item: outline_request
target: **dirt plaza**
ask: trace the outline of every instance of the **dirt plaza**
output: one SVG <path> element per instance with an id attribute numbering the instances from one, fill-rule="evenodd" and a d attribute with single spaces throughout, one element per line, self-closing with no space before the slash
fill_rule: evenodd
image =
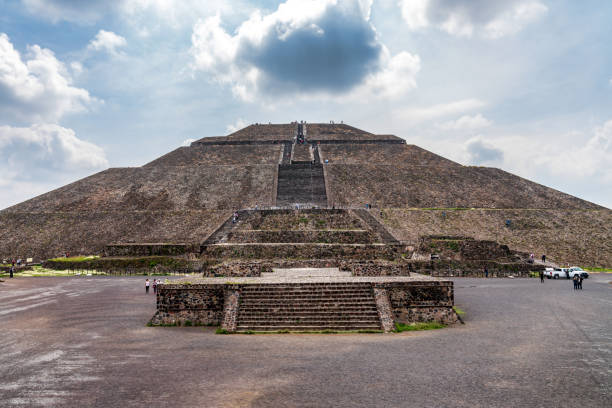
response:
<path id="1" fill-rule="evenodd" d="M 145 295 L 143 277 L 91 277 L 17 278 L 0 283 L 0 406 L 7 406 L 92 406 L 263 407 L 276 406 L 407 407 L 608 407 L 612 398 L 612 274 L 594 274 L 584 284 L 584 291 L 573 291 L 571 281 L 549 280 L 542 284 L 536 279 L 483 279 L 455 278 L 455 304 L 465 311 L 464 324 L 432 331 L 391 334 L 316 334 L 217 335 L 214 327 L 145 327 L 155 311 L 155 296 Z"/>

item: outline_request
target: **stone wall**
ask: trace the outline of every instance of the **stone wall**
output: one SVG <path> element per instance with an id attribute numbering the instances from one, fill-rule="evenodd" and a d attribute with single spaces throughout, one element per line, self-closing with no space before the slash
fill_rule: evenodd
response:
<path id="1" fill-rule="evenodd" d="M 609 267 L 612 263 L 612 211 L 606 209 L 598 210 L 509 209 L 485 209 L 481 208 L 465 209 L 442 208 L 436 209 L 396 209 L 382 209 L 384 216 L 380 218 L 396 237 L 404 242 L 417 246 L 420 238 L 425 235 L 469 236 L 479 240 L 491 240 L 507 246 L 516 251 L 535 254 L 538 259 L 545 253 L 547 260 L 563 265 L 569 264 L 587 267 L 592 266 Z"/>
<path id="2" fill-rule="evenodd" d="M 208 277 L 257 277 L 264 273 L 272 272 L 274 268 L 318 268 L 337 267 L 339 263 L 338 260 L 330 259 L 291 260 L 273 259 L 269 260 L 263 260 L 243 261 L 239 260 L 223 262 L 204 268 L 203 276 Z"/>
<path id="3" fill-rule="evenodd" d="M 163 284 L 158 286 L 157 301 L 157 309 L 156 313 L 149 323 L 153 325 L 175 325 L 184 326 L 189 321 L 188 325 L 219 325 L 223 319 L 224 299 L 224 285 L 186 284 Z"/>
<path id="4" fill-rule="evenodd" d="M 225 320 L 225 325 L 233 318 L 235 325 L 235 317 L 238 313 L 240 292 L 246 284 L 232 283 L 206 284 L 163 284 L 158 287 L 157 300 L 157 311 L 150 321 L 150 325 L 219 325 Z M 453 281 L 431 281 L 381 282 L 371 282 L 377 306 L 381 318 L 387 331 L 395 323 L 429 322 L 433 321 L 448 324 L 457 322 L 457 316 L 453 309 L 454 300 Z M 224 308 L 230 306 L 234 308 L 227 313 Z M 229 294 L 233 295 L 233 299 L 224 299 Z M 320 289 L 324 289 L 326 284 L 322 283 Z M 301 286 L 298 282 L 294 286 Z M 381 299 L 381 296 L 389 299 Z"/>
<path id="5" fill-rule="evenodd" d="M 453 281 L 422 281 L 420 282 L 398 282 L 376 283 L 374 288 L 381 288 L 385 289 L 388 295 L 395 323 L 432 322 L 431 321 L 447 324 L 455 323 L 457 320 L 457 316 L 453 309 L 454 301 Z"/>
<path id="6" fill-rule="evenodd" d="M 460 260 L 483 260 L 508 261 L 517 261 L 528 258 L 528 254 L 510 250 L 507 245 L 501 245 L 495 241 L 487 240 L 477 240 L 471 237 L 453 236 L 441 236 L 436 235 L 422 237 L 418 251 L 421 253 L 437 254 L 441 259 Z"/>
<path id="7" fill-rule="evenodd" d="M 227 238 L 228 242 L 243 243 L 338 243 L 350 244 L 357 243 L 373 243 L 377 241 L 376 237 L 371 231 L 363 230 L 344 230 L 340 231 L 320 230 L 316 231 L 310 230 L 299 231 L 293 230 L 280 230 L 276 231 L 266 230 L 237 230 L 229 233 Z"/>
<path id="8" fill-rule="evenodd" d="M 101 258 L 88 259 L 81 261 L 73 261 L 68 258 L 51 259 L 43 262 L 43 267 L 58 270 L 90 270 L 105 271 L 109 273 L 118 274 L 166 273 L 189 273 L 202 271 L 207 263 L 207 260 L 199 260 L 191 261 L 184 258 L 164 256 L 151 256 L 149 257 Z"/>
<path id="9" fill-rule="evenodd" d="M 111 257 L 134 256 L 176 256 L 188 253 L 199 253 L 199 245 L 191 244 L 152 243 L 121 243 L 119 244 L 110 244 L 105 246 L 104 252 L 104 256 Z"/>
<path id="10" fill-rule="evenodd" d="M 338 230 L 351 230 L 366 229 L 366 225 L 349 211 L 341 209 L 304 209 L 302 210 L 271 210 L 249 211 L 244 212 L 245 216 L 241 220 L 240 225 L 236 226 L 236 230 L 240 230 L 303 231 Z"/>
<path id="11" fill-rule="evenodd" d="M 492 261 L 453 261 L 437 260 L 435 261 L 408 261 L 407 264 L 409 271 L 438 277 L 484 277 L 484 267 L 486 266 L 489 272 L 489 277 L 530 277 L 530 272 L 538 272 L 546 267 L 538 264 L 520 263 L 500 263 Z"/>
<path id="12" fill-rule="evenodd" d="M 403 261 L 392 262 L 369 260 L 363 260 L 353 261 L 341 260 L 338 267 L 342 270 L 351 272 L 353 276 L 369 276 L 373 277 L 378 276 L 410 276 L 410 268 L 408 263 Z"/>
<path id="13" fill-rule="evenodd" d="M 379 244 L 318 244 L 306 243 L 304 244 L 219 244 L 203 246 L 202 253 L 206 258 L 221 259 L 276 259 L 280 258 L 295 259 L 330 259 L 339 258 L 362 259 L 381 259 L 392 260 L 397 258 L 399 248 L 395 246 Z"/>

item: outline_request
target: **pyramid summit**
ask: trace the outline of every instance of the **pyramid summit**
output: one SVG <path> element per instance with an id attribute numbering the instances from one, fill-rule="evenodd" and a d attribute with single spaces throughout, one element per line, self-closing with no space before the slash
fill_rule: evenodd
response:
<path id="1" fill-rule="evenodd" d="M 464 166 L 409 143 L 397 136 L 374 134 L 345 124 L 292 122 L 287 124 L 253 124 L 226 136 L 202 138 L 139 167 L 108 169 L 32 199 L 0 211 L 0 257 L 53 257 L 65 252 L 85 254 L 101 253 L 110 243 L 175 243 L 200 245 L 216 232 L 234 211 L 246 209 L 343 208 L 372 208 L 371 214 L 400 242 L 416 248 L 424 237 L 434 235 L 457 235 L 494 240 L 515 250 L 545 254 L 559 261 L 594 266 L 612 265 L 612 215 L 610 210 L 495 168 Z"/>

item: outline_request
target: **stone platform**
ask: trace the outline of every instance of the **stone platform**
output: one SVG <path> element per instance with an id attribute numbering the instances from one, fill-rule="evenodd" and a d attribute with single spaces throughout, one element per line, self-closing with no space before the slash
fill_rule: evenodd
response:
<path id="1" fill-rule="evenodd" d="M 395 323 L 429 322 L 454 323 L 458 319 L 452 308 L 454 303 L 453 282 L 416 274 L 408 277 L 391 276 L 383 277 L 349 276 L 335 268 L 296 268 L 280 270 L 257 277 L 209 278 L 200 278 L 193 280 L 181 280 L 159 286 L 157 297 L 157 311 L 150 323 L 154 325 L 218 325 L 229 332 L 264 331 L 320 331 L 324 330 L 345 331 L 392 331 Z"/>

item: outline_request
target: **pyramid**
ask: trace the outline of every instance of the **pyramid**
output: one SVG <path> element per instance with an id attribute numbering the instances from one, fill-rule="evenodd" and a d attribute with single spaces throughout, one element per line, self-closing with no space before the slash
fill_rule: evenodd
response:
<path id="1" fill-rule="evenodd" d="M 515 250 L 543 254 L 558 261 L 590 266 L 612 266 L 612 211 L 597 205 L 495 168 L 464 166 L 416 146 L 397 136 L 373 134 L 345 124 L 315 124 L 294 122 L 287 124 L 253 124 L 227 136 L 202 138 L 185 147 L 181 147 L 141 167 L 110 168 L 60 188 L 0 211 L 0 258 L 19 257 L 51 258 L 66 252 L 73 254 L 97 254 L 113 243 L 173 243 L 201 245 L 224 225 L 233 212 L 248 209 L 291 209 L 300 208 L 371 209 L 370 214 L 400 243 L 417 248 L 423 237 L 437 235 L 462 236 L 499 242 Z"/>

